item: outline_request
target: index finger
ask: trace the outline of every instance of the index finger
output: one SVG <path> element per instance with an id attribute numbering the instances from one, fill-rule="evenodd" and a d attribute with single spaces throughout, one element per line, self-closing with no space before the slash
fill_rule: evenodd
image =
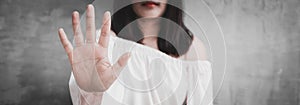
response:
<path id="1" fill-rule="evenodd" d="M 111 17 L 110 12 L 106 11 L 108 12 L 105 12 L 103 17 L 102 24 L 101 33 L 99 41 L 98 40 L 99 45 L 105 48 L 107 48 L 109 43 L 109 39 L 110 35 L 109 36 L 111 25 Z"/>

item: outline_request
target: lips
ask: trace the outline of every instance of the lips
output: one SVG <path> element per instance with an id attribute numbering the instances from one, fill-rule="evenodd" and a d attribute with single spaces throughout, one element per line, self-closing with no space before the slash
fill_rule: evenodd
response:
<path id="1" fill-rule="evenodd" d="M 159 6 L 161 4 L 159 2 L 149 1 L 148 1 L 141 2 L 141 5 L 149 8 L 154 8 L 155 6 Z"/>

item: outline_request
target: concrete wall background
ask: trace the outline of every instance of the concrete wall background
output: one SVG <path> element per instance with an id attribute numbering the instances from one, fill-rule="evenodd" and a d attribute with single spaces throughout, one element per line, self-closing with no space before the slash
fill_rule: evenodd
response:
<path id="1" fill-rule="evenodd" d="M 207 0 L 219 19 L 224 31 L 227 44 L 228 57 L 226 78 L 221 92 L 216 101 L 218 105 L 300 105 L 300 29 L 300 0 Z"/>
<path id="2" fill-rule="evenodd" d="M 294 0 L 205 0 L 213 10 L 219 20 L 224 32 L 228 54 L 228 59 L 226 76 L 223 87 L 219 95 L 215 100 L 215 104 L 220 105 L 300 105 L 300 40 L 300 0 Z M 84 11 L 87 1 L 81 0 L 4 0 L 0 0 L 0 7 L 0 98 L 0 105 L 17 105 L 21 104 L 30 105 L 36 105 L 71 104 L 68 91 L 68 81 L 70 73 L 70 66 L 57 36 L 57 27 L 64 27 L 71 36 L 71 14 L 73 10 Z"/>

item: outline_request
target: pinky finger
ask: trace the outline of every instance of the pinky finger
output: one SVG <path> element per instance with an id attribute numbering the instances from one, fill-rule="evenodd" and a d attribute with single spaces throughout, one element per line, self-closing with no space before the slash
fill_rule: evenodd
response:
<path id="1" fill-rule="evenodd" d="M 72 57 L 73 47 L 69 40 L 68 39 L 66 35 L 66 34 L 62 28 L 61 27 L 58 31 L 59 36 L 62 44 L 69 58 L 70 63 L 72 64 Z"/>

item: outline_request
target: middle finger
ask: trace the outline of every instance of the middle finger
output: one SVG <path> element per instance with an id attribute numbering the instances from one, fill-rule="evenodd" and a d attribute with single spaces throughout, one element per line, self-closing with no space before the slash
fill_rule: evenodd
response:
<path id="1" fill-rule="evenodd" d="M 94 43 L 95 41 L 95 16 L 94 9 L 93 5 L 89 4 L 87 7 L 86 20 L 86 28 L 87 26 L 86 31 L 86 42 L 89 43 Z"/>

